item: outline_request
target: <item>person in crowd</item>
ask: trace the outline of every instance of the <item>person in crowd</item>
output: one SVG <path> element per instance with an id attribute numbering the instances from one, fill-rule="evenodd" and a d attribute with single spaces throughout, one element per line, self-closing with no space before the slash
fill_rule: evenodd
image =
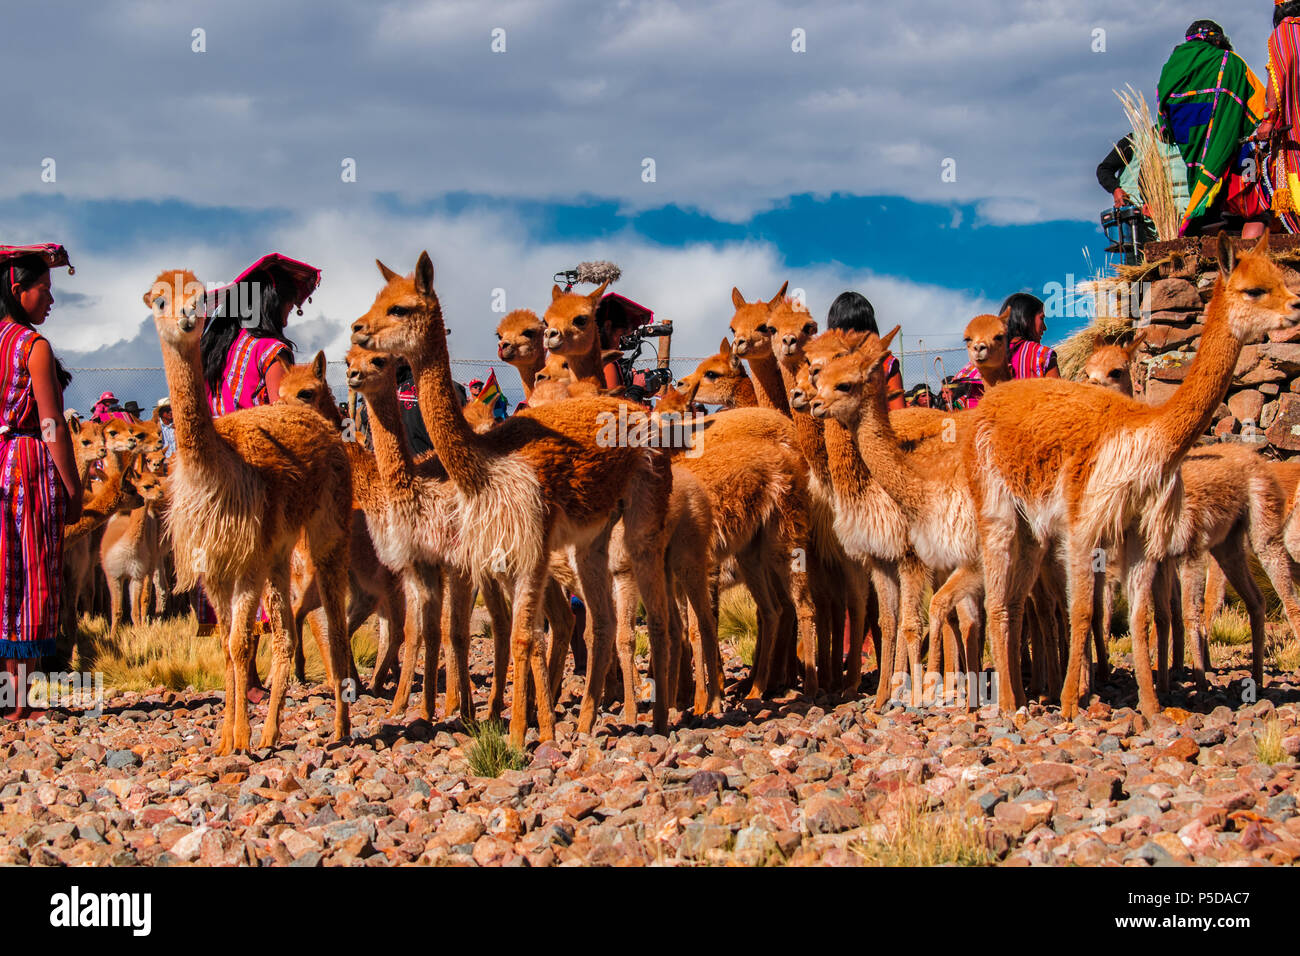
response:
<path id="1" fill-rule="evenodd" d="M 236 410 L 274 402 L 279 396 L 279 383 L 294 359 L 294 346 L 284 333 L 290 311 L 308 298 L 320 280 L 318 269 L 273 253 L 258 260 L 229 285 L 208 294 L 209 315 L 201 341 L 203 368 L 213 414 L 219 416 Z M 251 314 L 241 316 L 246 307 Z"/>
<path id="2" fill-rule="evenodd" d="M 1180 225 L 1180 235 L 1196 234 L 1223 216 L 1243 220 L 1242 237 L 1262 236 L 1271 217 L 1254 165 L 1254 145 L 1245 141 L 1254 134 L 1265 114 L 1265 87 L 1236 52 L 1220 26 L 1212 20 L 1197 20 L 1188 27 L 1184 42 L 1176 47 L 1161 71 L 1158 88 L 1160 124 L 1166 140 L 1177 145 L 1188 169 L 1189 201 Z"/>
<path id="3" fill-rule="evenodd" d="M 1045 306 L 1042 300 L 1032 294 L 1021 292 L 1011 295 L 1005 300 L 998 314 L 1007 319 L 1007 329 L 1011 370 L 1014 378 L 1059 378 L 1060 374 L 1055 350 L 1041 344 L 1041 340 L 1046 331 Z"/>
<path id="4" fill-rule="evenodd" d="M 122 405 L 121 411 L 128 416 L 130 421 L 138 421 L 142 420 L 143 410 L 135 400 L 129 400 Z"/>
<path id="5" fill-rule="evenodd" d="M 1300 139 L 1300 60 L 1300 0 L 1282 0 L 1275 5 L 1273 19 L 1274 29 L 1268 41 L 1268 81 L 1265 99 L 1266 118 L 1256 131 L 1257 141 L 1270 144 L 1268 178 L 1272 188 L 1271 209 L 1290 234 L 1300 232 Z"/>
<path id="6" fill-rule="evenodd" d="M 879 331 L 873 306 L 867 298 L 858 292 L 850 290 L 842 293 L 833 301 L 828 313 L 827 328 L 859 332 L 868 332 L 879 336 Z M 901 409 L 905 406 L 901 365 L 892 352 L 886 352 L 885 364 L 886 393 L 889 397 L 889 409 Z"/>
<path id="7" fill-rule="evenodd" d="M 427 430 L 418 402 L 417 388 L 409 364 L 401 360 L 396 371 L 400 414 L 411 448 L 412 455 L 415 457 L 433 450 L 432 440 Z"/>
<path id="8" fill-rule="evenodd" d="M 1096 169 L 1098 184 L 1111 195 L 1114 208 L 1138 206 L 1147 214 L 1146 205 L 1142 197 L 1140 183 L 1141 163 L 1134 161 L 1135 146 L 1133 133 L 1121 137 Z M 1171 185 L 1180 213 L 1186 208 L 1188 197 L 1186 174 L 1187 168 L 1177 147 L 1166 143 L 1165 147 Z M 1138 242 L 1154 241 L 1157 237 L 1154 226 L 1148 217 L 1139 225 Z"/>
<path id="9" fill-rule="evenodd" d="M 308 299 L 319 283 L 320 271 L 305 263 L 272 253 L 257 260 L 226 286 L 205 295 L 206 320 L 200 344 L 204 378 L 213 415 L 217 417 L 239 410 L 272 403 L 278 399 L 280 382 L 294 359 L 294 344 L 284 334 L 290 311 Z M 215 613 L 203 595 L 199 593 L 196 608 L 200 634 L 211 633 L 216 623 Z M 265 699 L 266 691 L 255 673 L 247 696 L 255 703 Z M 265 610 L 259 611 L 259 621 L 265 621 Z"/>
<path id="10" fill-rule="evenodd" d="M 0 247 L 0 562 L 4 585 L 0 608 L 0 657 L 8 683 L 10 705 L 1 715 L 12 721 L 41 715 L 28 706 L 27 669 L 36 669 L 42 656 L 55 654 L 60 607 L 64 524 L 80 517 L 82 490 L 63 408 L 63 392 L 71 378 L 53 354 L 49 341 L 36 330 L 47 318 L 53 304 L 50 268 L 68 265 L 67 252 L 60 246 Z"/>
<path id="11" fill-rule="evenodd" d="M 103 393 L 92 408 L 91 420 L 102 424 L 114 419 L 121 420 L 130 420 L 130 417 L 111 390 Z"/>
<path id="12" fill-rule="evenodd" d="M 170 458 L 176 453 L 176 443 L 172 407 L 168 396 L 159 399 L 155 404 L 153 418 L 159 422 L 164 446 L 165 457 Z"/>

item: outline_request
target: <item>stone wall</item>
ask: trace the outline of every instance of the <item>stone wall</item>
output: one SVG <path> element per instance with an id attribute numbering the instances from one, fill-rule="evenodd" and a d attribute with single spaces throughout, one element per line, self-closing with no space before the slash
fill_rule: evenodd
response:
<path id="1" fill-rule="evenodd" d="M 1143 316 L 1149 314 L 1147 337 L 1134 372 L 1135 389 L 1154 405 L 1165 402 L 1185 376 L 1195 354 L 1203 326 L 1205 304 L 1209 301 L 1219 272 L 1210 244 L 1186 240 L 1181 252 L 1160 266 L 1158 277 L 1154 277 L 1144 299 Z M 1287 458 L 1300 455 L 1300 327 L 1270 334 L 1266 342 L 1244 346 L 1225 400 L 1215 413 L 1211 432 L 1220 439 L 1256 442 L 1270 457 Z M 1157 261 L 1169 255 L 1171 243 L 1159 243 L 1146 248 L 1147 261 Z M 1290 288 L 1300 292 L 1300 272 L 1281 261 Z M 1293 237 L 1272 243 L 1287 255 Z"/>

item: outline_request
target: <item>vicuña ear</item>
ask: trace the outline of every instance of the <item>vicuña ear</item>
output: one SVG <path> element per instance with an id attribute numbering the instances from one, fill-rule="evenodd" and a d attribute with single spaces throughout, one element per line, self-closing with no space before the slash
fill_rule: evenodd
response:
<path id="1" fill-rule="evenodd" d="M 1231 237 L 1225 233 L 1220 233 L 1218 237 L 1217 249 L 1220 274 L 1225 279 L 1236 269 L 1236 255 L 1232 243 Z"/>
<path id="2" fill-rule="evenodd" d="M 1259 241 L 1252 251 L 1257 255 L 1266 254 L 1269 248 L 1270 238 L 1270 232 L 1266 230 L 1261 237 Z"/>
<path id="3" fill-rule="evenodd" d="M 782 284 L 782 285 L 773 298 L 770 300 L 768 304 L 770 308 L 775 308 L 784 299 L 788 285 L 788 280 Z"/>
<path id="4" fill-rule="evenodd" d="M 552 302 L 558 299 L 564 294 L 562 289 L 556 283 L 552 289 Z"/>
<path id="5" fill-rule="evenodd" d="M 1093 332 L 1090 351 L 1095 352 L 1107 344 L 1104 334 L 1100 332 Z"/>
<path id="6" fill-rule="evenodd" d="M 608 279 L 593 292 L 588 297 L 590 302 L 594 305 L 599 304 L 609 283 Z"/>
<path id="7" fill-rule="evenodd" d="M 1128 345 L 1127 349 L 1130 359 L 1134 356 L 1147 339 L 1149 329 L 1143 328 L 1137 331 Z"/>
<path id="8" fill-rule="evenodd" d="M 897 325 L 880 340 L 879 346 L 883 352 L 889 348 L 890 344 L 895 337 L 901 330 L 901 325 Z"/>
<path id="9" fill-rule="evenodd" d="M 77 417 L 73 416 L 67 420 L 67 426 L 72 434 L 79 434 L 81 429 L 81 422 Z"/>
<path id="10" fill-rule="evenodd" d="M 724 337 L 721 341 L 720 346 L 720 354 L 728 357 L 731 353 L 731 343 L 729 339 Z"/>
<path id="11" fill-rule="evenodd" d="M 312 363 L 312 372 L 315 377 L 323 381 L 325 377 L 326 360 L 323 350 L 316 353 Z"/>
<path id="12" fill-rule="evenodd" d="M 423 250 L 416 264 L 415 275 L 415 288 L 417 293 L 426 299 L 434 295 L 434 268 L 427 252 Z"/>
<path id="13" fill-rule="evenodd" d="M 747 304 L 743 296 L 740 292 L 737 287 L 733 287 L 732 294 L 732 298 L 733 306 L 738 310 Z"/>
<path id="14" fill-rule="evenodd" d="M 376 258 L 376 264 L 386 282 L 392 281 L 393 279 L 399 277 L 397 273 L 389 268 L 381 261 Z"/>

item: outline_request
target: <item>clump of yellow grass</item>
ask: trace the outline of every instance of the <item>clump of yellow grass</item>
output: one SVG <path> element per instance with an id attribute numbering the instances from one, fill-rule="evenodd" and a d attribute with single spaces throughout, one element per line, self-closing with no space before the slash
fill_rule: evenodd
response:
<path id="1" fill-rule="evenodd" d="M 1181 220 L 1170 177 L 1165 145 L 1159 136 L 1152 113 L 1143 93 L 1127 85 L 1124 91 L 1115 92 L 1133 129 L 1134 158 L 1140 162 L 1139 186 L 1148 215 L 1153 222 L 1158 239 L 1162 241 L 1177 239 Z"/>

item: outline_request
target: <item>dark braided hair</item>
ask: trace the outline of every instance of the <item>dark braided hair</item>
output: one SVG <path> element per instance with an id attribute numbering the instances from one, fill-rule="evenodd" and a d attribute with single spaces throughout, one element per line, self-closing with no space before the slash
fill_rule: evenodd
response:
<path id="1" fill-rule="evenodd" d="M 34 328 L 30 318 L 12 291 L 13 284 L 27 289 L 48 274 L 50 270 L 44 258 L 36 253 L 12 258 L 3 267 L 3 279 L 0 283 L 0 316 L 7 317 L 28 328 Z M 54 371 L 61 389 L 66 389 L 72 377 L 56 357 L 54 361 Z"/>
<path id="2" fill-rule="evenodd" d="M 1275 29 L 1284 19 L 1292 17 L 1300 17 L 1300 0 L 1288 0 L 1275 6 L 1273 17 L 1273 23 Z"/>
<path id="3" fill-rule="evenodd" d="M 1199 39 L 1223 50 L 1230 52 L 1233 48 L 1222 27 L 1214 21 L 1206 19 L 1202 19 L 1193 22 L 1186 30 L 1185 37 L 1189 40 L 1194 38 Z"/>
<path id="4" fill-rule="evenodd" d="M 257 293 L 252 304 L 256 312 L 256 322 L 244 322 L 254 316 L 240 316 L 241 301 L 249 300 L 239 287 L 231 287 L 226 292 L 221 314 L 210 319 L 202 334 L 201 351 L 205 379 L 212 394 L 219 394 L 229 351 L 241 328 L 246 327 L 250 335 L 259 338 L 272 338 L 285 344 L 292 352 L 296 350 L 294 343 L 285 336 L 280 316 L 288 299 L 282 295 L 273 271 L 257 272 L 239 285 L 250 285 Z"/>

